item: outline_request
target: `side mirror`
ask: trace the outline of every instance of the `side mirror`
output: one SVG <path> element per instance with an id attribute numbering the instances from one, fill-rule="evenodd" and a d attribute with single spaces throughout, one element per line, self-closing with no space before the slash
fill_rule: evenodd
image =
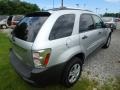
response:
<path id="1" fill-rule="evenodd" d="M 103 23 L 102 26 L 103 28 L 107 28 L 107 25 Z"/>
<path id="2" fill-rule="evenodd" d="M 105 24 L 104 23 L 103 28 L 111 28 L 111 25 L 109 24 Z"/>

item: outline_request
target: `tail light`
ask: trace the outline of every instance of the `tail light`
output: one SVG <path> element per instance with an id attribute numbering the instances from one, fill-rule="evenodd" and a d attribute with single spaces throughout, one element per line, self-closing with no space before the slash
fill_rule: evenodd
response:
<path id="1" fill-rule="evenodd" d="M 50 56 L 50 52 L 49 54 L 47 54 L 44 61 L 44 65 L 47 65 L 49 61 Z"/>
<path id="2" fill-rule="evenodd" d="M 49 62 L 51 49 L 44 49 L 46 50 L 42 50 L 35 52 L 33 52 L 33 60 L 35 68 L 43 68 L 47 66 Z"/>

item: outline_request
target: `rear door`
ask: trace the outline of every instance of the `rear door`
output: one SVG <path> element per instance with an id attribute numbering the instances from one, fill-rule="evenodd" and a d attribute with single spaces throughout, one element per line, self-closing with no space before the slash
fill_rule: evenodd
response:
<path id="1" fill-rule="evenodd" d="M 80 18 L 79 30 L 80 34 L 80 45 L 83 46 L 84 50 L 86 51 L 87 55 L 89 54 L 96 49 L 97 45 L 96 41 L 98 40 L 98 30 L 95 29 L 94 23 L 91 15 L 89 14 L 82 14 Z"/>
<path id="2" fill-rule="evenodd" d="M 13 51 L 14 53 L 19 59 L 20 60 L 25 64 L 30 65 L 28 66 L 33 66 L 32 56 L 32 52 L 31 49 L 33 44 L 38 32 L 39 32 L 40 29 L 44 22 L 46 21 L 50 14 L 46 13 L 48 14 L 44 13 L 41 13 L 37 12 L 39 13 L 30 14 L 25 16 L 24 19 L 23 19 L 19 22 L 14 30 L 13 30 L 11 39 Z"/>

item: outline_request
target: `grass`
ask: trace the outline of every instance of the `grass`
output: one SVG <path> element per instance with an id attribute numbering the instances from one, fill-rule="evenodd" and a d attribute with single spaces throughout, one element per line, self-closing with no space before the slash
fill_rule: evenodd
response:
<path id="1" fill-rule="evenodd" d="M 59 85 L 55 85 L 47 86 L 43 88 L 40 88 L 34 87 L 31 85 L 27 84 L 24 80 L 19 77 L 13 69 L 10 63 L 9 58 L 9 48 L 11 47 L 10 44 L 8 37 L 4 33 L 0 32 L 0 90 L 93 90 L 93 88 L 97 88 L 99 90 L 120 90 L 120 79 L 117 83 L 110 85 L 112 84 L 107 84 L 100 87 L 98 88 L 98 86 L 99 85 L 95 82 L 89 80 L 85 78 L 81 78 L 81 80 L 76 83 L 78 84 L 76 84 L 71 88 L 68 89 L 64 87 Z M 113 86 L 114 88 L 111 87 Z"/>
<path id="2" fill-rule="evenodd" d="M 115 83 L 113 79 L 108 80 L 102 87 L 101 85 L 101 90 L 120 90 L 120 77 L 115 78 L 117 79 Z"/>

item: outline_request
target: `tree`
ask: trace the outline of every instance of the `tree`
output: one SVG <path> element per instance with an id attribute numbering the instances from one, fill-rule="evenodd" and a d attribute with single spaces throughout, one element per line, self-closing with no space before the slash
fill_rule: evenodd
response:
<path id="1" fill-rule="evenodd" d="M 33 4 L 25 2 L 18 0 L 0 0 L 0 14 L 2 15 L 6 15 L 19 14 L 24 14 L 37 11 L 40 11 L 40 8 L 35 4 Z"/>
<path id="2" fill-rule="evenodd" d="M 120 19 L 120 13 L 106 13 L 102 16 L 109 17 L 119 17 Z"/>

